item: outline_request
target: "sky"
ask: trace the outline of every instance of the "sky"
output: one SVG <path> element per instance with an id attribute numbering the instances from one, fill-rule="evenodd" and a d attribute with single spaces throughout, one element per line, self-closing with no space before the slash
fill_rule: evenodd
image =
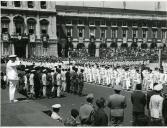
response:
<path id="1" fill-rule="evenodd" d="M 100 0 L 86 1 L 83 0 L 77 1 L 78 0 L 74 1 L 76 0 L 70 1 L 71 0 L 67 0 L 65 1 L 56 1 L 56 5 L 64 5 L 81 6 L 85 6 L 96 7 L 100 7 L 117 8 L 124 8 L 123 3 L 123 1 L 104 0 L 105 1 Z M 148 0 L 142 1 L 137 0 L 135 1 L 127 1 L 125 2 L 126 6 L 126 9 L 131 9 L 144 10 L 148 10 L 155 11 L 156 6 L 157 8 L 158 2 L 158 1 L 149 0 L 148 2 Z M 158 10 L 163 11 L 167 11 L 167 0 L 165 1 L 160 1 L 160 7 L 159 5 L 160 9 Z"/>

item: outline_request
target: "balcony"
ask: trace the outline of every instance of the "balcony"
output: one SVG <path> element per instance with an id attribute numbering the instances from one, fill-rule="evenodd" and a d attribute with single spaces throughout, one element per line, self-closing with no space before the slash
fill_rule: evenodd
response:
<path id="1" fill-rule="evenodd" d="M 121 27 L 123 28 L 128 28 L 128 26 L 126 25 L 124 26 Z"/>
<path id="2" fill-rule="evenodd" d="M 148 26 L 142 26 L 142 29 L 148 29 Z"/>

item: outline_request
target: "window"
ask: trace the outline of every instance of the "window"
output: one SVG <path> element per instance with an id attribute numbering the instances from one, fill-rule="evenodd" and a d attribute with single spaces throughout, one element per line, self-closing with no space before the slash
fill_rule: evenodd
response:
<path id="1" fill-rule="evenodd" d="M 35 32 L 35 24 L 28 24 L 28 33 L 30 34 L 34 34 Z"/>
<path id="2" fill-rule="evenodd" d="M 167 32 L 166 31 L 162 31 L 162 39 L 166 39 L 167 37 Z"/>
<path id="3" fill-rule="evenodd" d="M 106 30 L 105 29 L 101 29 L 101 32 L 100 37 L 102 38 L 106 38 Z"/>
<path id="4" fill-rule="evenodd" d="M 28 1 L 27 5 L 28 3 L 28 8 L 33 8 L 34 6 L 33 1 Z"/>
<path id="5" fill-rule="evenodd" d="M 41 24 L 41 34 L 47 34 L 48 29 L 48 25 L 44 24 Z"/>
<path id="6" fill-rule="evenodd" d="M 7 1 L 1 1 L 1 6 L 7 6 Z"/>
<path id="7" fill-rule="evenodd" d="M 147 27 L 147 23 L 146 22 L 142 22 L 142 27 Z"/>
<path id="8" fill-rule="evenodd" d="M 132 24 L 132 26 L 137 26 L 138 25 L 136 21 L 135 20 Z"/>
<path id="9" fill-rule="evenodd" d="M 72 36 L 72 28 L 67 28 L 67 36 L 73 37 Z"/>
<path id="10" fill-rule="evenodd" d="M 19 23 L 17 23 L 16 26 L 16 34 L 22 34 L 23 32 L 23 24 Z"/>
<path id="11" fill-rule="evenodd" d="M 113 21 L 112 24 L 112 26 L 117 26 L 117 22 L 115 21 Z"/>
<path id="12" fill-rule="evenodd" d="M 127 30 L 124 29 L 123 32 L 123 38 L 126 38 L 127 36 Z"/>
<path id="13" fill-rule="evenodd" d="M 72 25 L 72 20 L 66 20 L 66 25 Z"/>
<path id="14" fill-rule="evenodd" d="M 157 27 L 157 22 L 153 22 L 152 25 L 152 27 Z"/>
<path id="15" fill-rule="evenodd" d="M 142 32 L 143 38 L 147 38 L 147 30 L 143 30 Z"/>
<path id="16" fill-rule="evenodd" d="M 84 30 L 85 29 L 81 28 L 79 30 L 79 38 L 84 38 Z"/>
<path id="17" fill-rule="evenodd" d="M 114 29 L 112 31 L 112 38 L 117 38 L 117 31 L 118 30 Z"/>
<path id="18" fill-rule="evenodd" d="M 1 32 L 4 33 L 8 33 L 9 31 L 9 23 L 2 23 L 1 26 Z"/>
<path id="19" fill-rule="evenodd" d="M 104 20 L 102 20 L 101 23 L 102 26 L 106 26 L 106 21 Z"/>
<path id="20" fill-rule="evenodd" d="M 127 26 L 127 22 L 123 21 L 122 24 L 122 26 Z"/>
<path id="21" fill-rule="evenodd" d="M 157 30 L 153 30 L 153 38 L 157 38 Z"/>
<path id="22" fill-rule="evenodd" d="M 133 38 L 137 38 L 137 30 L 133 30 L 132 33 L 133 35 L 132 36 Z"/>
<path id="23" fill-rule="evenodd" d="M 161 27 L 167 27 L 167 25 L 164 21 L 164 23 L 161 23 Z"/>
<path id="24" fill-rule="evenodd" d="M 84 25 L 84 21 L 82 20 L 78 20 L 78 25 Z"/>
<path id="25" fill-rule="evenodd" d="M 14 6 L 16 7 L 20 7 L 21 6 L 21 2 L 19 1 L 14 1 Z"/>
<path id="26" fill-rule="evenodd" d="M 41 9 L 46 9 L 46 1 L 41 1 L 40 3 Z"/>
<path id="27" fill-rule="evenodd" d="M 95 26 L 95 24 L 94 20 L 90 20 L 89 23 L 90 26 Z"/>

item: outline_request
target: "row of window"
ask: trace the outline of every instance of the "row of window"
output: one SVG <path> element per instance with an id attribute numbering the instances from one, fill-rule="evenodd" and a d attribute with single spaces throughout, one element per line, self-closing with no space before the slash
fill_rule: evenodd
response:
<path id="1" fill-rule="evenodd" d="M 84 30 L 86 29 L 80 28 L 78 30 L 78 37 L 80 38 L 84 38 Z M 112 29 L 111 32 L 111 37 L 113 38 L 117 38 L 118 36 L 117 37 L 118 30 L 116 29 Z M 108 32 L 104 29 L 100 29 L 100 38 L 106 38 L 106 32 Z M 138 38 L 138 30 L 132 30 L 132 38 Z M 128 30 L 123 29 L 122 32 L 122 36 L 123 38 L 127 38 L 128 34 Z M 142 29 L 142 36 L 143 38 L 147 38 L 148 36 L 148 32 L 145 28 L 143 31 Z M 72 28 L 67 28 L 67 34 L 68 36 L 72 36 L 72 30 L 73 32 Z M 167 38 L 167 31 L 162 31 L 162 35 L 161 33 L 162 39 L 163 39 Z M 153 38 L 157 38 L 157 30 L 153 30 L 155 31 L 152 31 L 152 36 Z M 91 28 L 89 29 L 89 33 L 93 34 L 94 36 L 95 34 L 95 29 Z"/>
<path id="2" fill-rule="evenodd" d="M 34 4 L 35 1 L 27 1 L 27 7 L 30 8 L 34 8 L 35 5 Z M 41 9 L 46 9 L 47 7 L 46 1 L 40 1 L 40 5 Z M 21 1 L 14 1 L 13 3 L 14 7 L 21 7 L 22 3 Z M 8 1 L 1 1 L 1 6 L 7 7 L 8 5 Z"/>
<path id="3" fill-rule="evenodd" d="M 16 23 L 15 26 L 15 34 L 23 34 L 24 32 L 24 27 L 23 23 Z M 28 34 L 35 34 L 36 32 L 35 33 L 36 27 L 36 25 L 35 24 L 31 24 L 31 23 L 27 25 L 28 30 Z M 4 33 L 9 33 L 9 24 L 7 23 L 1 23 L 1 32 Z M 44 24 L 40 24 L 40 33 L 43 34 L 47 34 L 48 32 L 48 25 Z"/>
<path id="4" fill-rule="evenodd" d="M 17 35 L 17 33 L 19 34 L 24 33 L 24 28 L 23 23 L 16 23 L 15 26 L 16 30 L 15 31 Z M 31 34 L 35 34 L 36 26 L 35 24 L 31 23 L 29 23 L 28 26 L 28 33 Z M 40 26 L 40 30 L 41 34 L 47 34 L 48 32 L 48 25 L 44 24 L 41 24 Z M 9 31 L 9 24 L 7 23 L 2 23 L 1 25 L 2 29 L 2 33 L 8 33 Z M 79 28 L 78 31 L 78 37 L 83 38 L 84 38 L 84 30 L 86 29 L 82 28 Z M 107 33 L 106 29 L 100 29 L 100 38 L 106 38 L 106 31 Z M 117 36 L 118 30 L 116 29 L 112 29 L 111 33 L 111 37 L 113 38 L 117 38 Z M 132 38 L 138 38 L 138 30 L 134 29 L 133 31 L 132 29 Z M 127 38 L 128 32 L 128 30 L 127 29 L 123 29 L 122 32 L 122 36 L 123 38 Z M 148 32 L 148 30 L 147 29 L 143 29 L 142 32 L 142 36 L 143 38 L 147 38 Z M 72 28 L 67 27 L 67 34 L 68 36 L 72 36 Z M 153 38 L 157 38 L 157 31 L 155 28 L 152 32 L 152 36 Z M 162 31 L 162 39 L 166 38 L 167 36 L 167 31 Z M 89 30 L 89 34 L 90 33 L 94 35 L 95 35 L 95 28 L 90 28 Z"/>
<path id="5" fill-rule="evenodd" d="M 135 21 L 131 22 L 125 21 L 111 21 L 110 24 L 111 22 L 111 26 L 125 26 L 125 27 L 129 26 L 133 26 L 137 27 L 138 26 L 147 27 L 148 23 L 143 21 L 143 22 L 140 23 Z M 107 26 L 107 24 L 105 20 L 98 21 L 92 20 L 89 21 L 89 26 L 95 26 L 96 24 L 100 24 L 102 26 Z M 69 25 L 73 25 L 75 21 L 76 22 L 77 22 L 78 26 L 80 26 L 78 25 L 84 26 L 85 22 L 84 24 L 84 20 L 78 20 L 76 21 L 70 20 L 66 20 L 66 24 L 67 26 Z M 166 23 L 164 22 L 165 23 L 160 22 L 162 23 L 158 22 L 153 22 L 151 23 L 152 27 L 156 27 L 160 26 L 163 27 L 167 27 Z"/>

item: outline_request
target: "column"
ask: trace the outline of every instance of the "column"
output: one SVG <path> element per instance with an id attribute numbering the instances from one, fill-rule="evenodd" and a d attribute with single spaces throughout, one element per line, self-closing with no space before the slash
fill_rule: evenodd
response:
<path id="1" fill-rule="evenodd" d="M 49 22 L 48 29 L 48 32 L 49 38 L 52 39 L 52 34 L 53 30 L 52 26 L 53 28 L 52 23 L 52 19 L 50 15 L 48 18 Z"/>
<path id="2" fill-rule="evenodd" d="M 27 28 L 28 30 L 27 25 L 27 20 L 26 15 L 22 16 L 24 17 L 24 26 L 25 24 L 24 29 L 24 33 L 28 34 L 27 33 Z"/>
<path id="3" fill-rule="evenodd" d="M 40 39 L 40 26 L 39 19 L 39 15 L 37 15 L 36 20 L 37 21 L 36 26 L 36 33 L 37 39 Z"/>
<path id="4" fill-rule="evenodd" d="M 12 54 L 15 54 L 14 44 L 13 43 L 11 44 L 12 50 Z"/>
<path id="5" fill-rule="evenodd" d="M 28 44 L 26 44 L 26 58 L 28 58 Z"/>
<path id="6" fill-rule="evenodd" d="M 99 48 L 96 48 L 95 57 L 99 57 Z"/>
<path id="7" fill-rule="evenodd" d="M 53 16 L 52 19 L 53 23 L 52 21 L 52 28 L 51 26 L 52 30 L 52 35 L 53 39 L 57 39 L 57 31 L 56 20 L 56 16 Z"/>
<path id="8" fill-rule="evenodd" d="M 14 34 L 15 30 L 15 26 L 13 20 L 13 16 L 14 15 L 10 14 L 10 18 L 9 29 L 9 33 L 10 35 Z"/>

